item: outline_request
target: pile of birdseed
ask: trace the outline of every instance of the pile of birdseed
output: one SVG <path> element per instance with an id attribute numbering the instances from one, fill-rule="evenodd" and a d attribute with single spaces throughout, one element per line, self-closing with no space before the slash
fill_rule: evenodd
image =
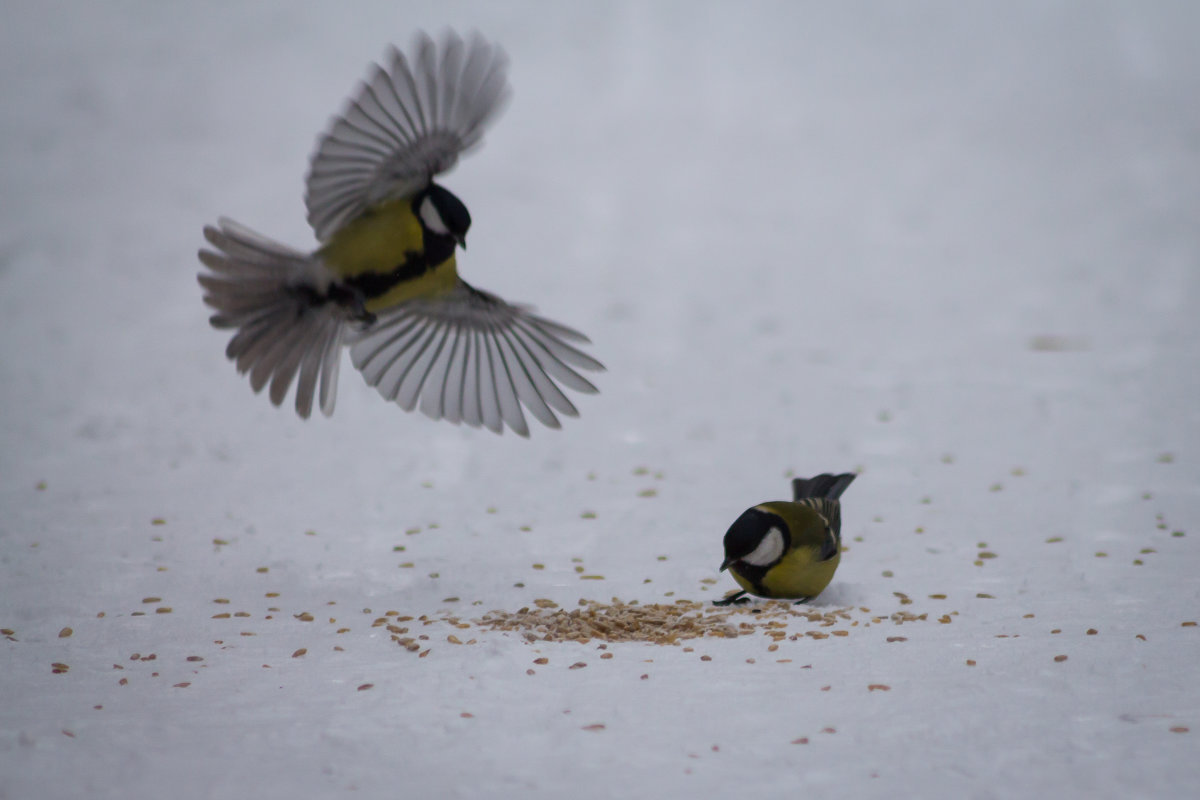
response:
<path id="1" fill-rule="evenodd" d="M 672 604 L 642 604 L 614 599 L 610 604 L 580 599 L 578 608 L 566 610 L 549 600 L 535 600 L 535 608 L 524 607 L 515 612 L 498 610 L 489 612 L 473 623 L 481 630 L 519 633 L 528 641 L 569 641 L 640 642 L 672 646 L 684 640 L 706 637 L 729 638 L 760 632 L 776 638 L 776 634 L 786 635 L 787 621 L 798 618 L 825 627 L 833 627 L 840 622 L 857 625 L 848 609 L 820 610 L 780 601 L 761 602 L 749 607 L 718 608 L 700 601 L 679 600 Z"/>

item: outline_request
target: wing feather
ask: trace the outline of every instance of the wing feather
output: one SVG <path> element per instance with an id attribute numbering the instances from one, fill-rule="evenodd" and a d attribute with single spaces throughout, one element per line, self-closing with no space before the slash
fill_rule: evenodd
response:
<path id="1" fill-rule="evenodd" d="M 459 156 L 479 142 L 487 124 L 500 112 L 508 96 L 507 60 L 500 48 L 475 34 L 466 40 L 449 31 L 437 42 L 422 33 L 416 39 L 411 60 L 393 47 L 387 52 L 383 66 L 375 65 L 318 142 L 306 181 L 308 219 L 320 241 L 326 242 L 339 229 L 379 202 L 411 195 L 454 166 Z"/>
<path id="2" fill-rule="evenodd" d="M 547 427 L 560 428 L 559 414 L 578 417 L 578 411 L 561 386 L 592 394 L 596 388 L 575 369 L 603 370 L 603 365 L 562 340 L 587 341 L 572 329 L 537 317 L 530 308 L 509 303 L 461 282 L 454 290 L 438 298 L 407 301 L 380 313 L 376 324 L 351 336 L 351 361 L 371 386 L 408 411 L 418 407 L 428 416 L 500 432 L 506 427 L 522 436 L 530 435 L 525 411 Z"/>

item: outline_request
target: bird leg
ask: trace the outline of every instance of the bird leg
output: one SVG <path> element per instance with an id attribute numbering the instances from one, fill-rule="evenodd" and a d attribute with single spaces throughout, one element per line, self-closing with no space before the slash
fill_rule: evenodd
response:
<path id="1" fill-rule="evenodd" d="M 735 604 L 740 605 L 745 604 L 750 602 L 750 598 L 745 595 L 749 594 L 743 590 L 727 596 L 720 600 L 716 600 L 712 601 L 714 606 L 724 607 Z"/>

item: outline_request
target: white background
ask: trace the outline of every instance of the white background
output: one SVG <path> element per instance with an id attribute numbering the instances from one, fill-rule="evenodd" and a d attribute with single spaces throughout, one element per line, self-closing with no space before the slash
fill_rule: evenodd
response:
<path id="1" fill-rule="evenodd" d="M 364 4 L 12 2 L 0 31 L 0 627 L 15 632 L 0 641 L 0 798 L 119 797 L 1181 797 L 1198 782 L 1200 627 L 1200 531 L 1200 14 L 1193 3 Z M 345 363 L 337 415 L 305 422 L 253 395 L 222 354 L 226 338 L 209 328 L 195 278 L 201 227 L 225 214 L 282 241 L 308 247 L 301 183 L 314 139 L 385 45 L 446 26 L 477 28 L 509 51 L 514 100 L 483 146 L 443 182 L 468 203 L 475 221 L 460 268 L 467 280 L 586 331 L 609 370 L 564 429 L 522 440 L 430 421 L 382 402 Z M 548 599 L 711 600 L 733 585 L 717 568 L 723 531 L 746 506 L 788 495 L 786 475 L 861 469 L 843 501 L 847 554 L 819 609 L 853 607 L 847 636 L 786 641 L 773 653 L 761 634 L 673 646 L 576 644 L 528 644 L 517 636 L 428 625 L 427 658 L 402 650 L 370 622 L 385 611 L 471 618 Z M 899 610 L 929 615 L 924 622 L 867 624 Z"/>

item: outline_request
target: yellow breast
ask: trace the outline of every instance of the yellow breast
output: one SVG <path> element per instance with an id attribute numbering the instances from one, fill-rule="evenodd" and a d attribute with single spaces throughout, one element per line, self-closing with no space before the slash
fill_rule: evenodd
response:
<path id="1" fill-rule="evenodd" d="M 338 276 L 348 278 L 370 273 L 383 274 L 390 272 L 405 261 L 411 252 L 424 253 L 423 231 L 411 208 L 411 197 L 384 203 L 368 211 L 339 230 L 318 252 L 319 257 Z M 410 299 L 435 296 L 453 288 L 457 282 L 456 260 L 453 253 L 449 258 L 417 277 L 401 282 L 383 294 L 367 301 L 366 310 L 378 312 Z"/>
<path id="2" fill-rule="evenodd" d="M 840 562 L 840 553 L 824 561 L 817 561 L 818 549 L 800 546 L 787 553 L 779 563 L 768 571 L 762 580 L 762 587 L 767 592 L 761 596 L 773 598 L 799 599 L 816 597 L 829 585 Z M 759 594 L 761 590 L 737 572 L 736 568 L 731 568 L 732 576 L 742 588 L 753 594 Z"/>

